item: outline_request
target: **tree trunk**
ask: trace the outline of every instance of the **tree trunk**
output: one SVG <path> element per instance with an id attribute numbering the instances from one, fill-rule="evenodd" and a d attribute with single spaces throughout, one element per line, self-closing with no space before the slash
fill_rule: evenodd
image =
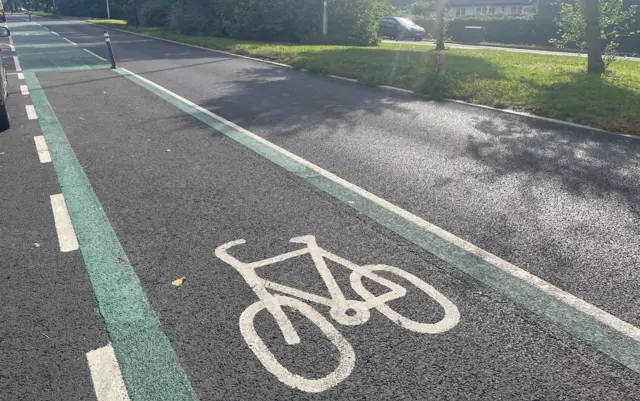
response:
<path id="1" fill-rule="evenodd" d="M 445 26 L 445 20 L 444 15 L 445 17 L 446 0 L 437 0 L 436 7 L 436 24 L 437 28 L 436 39 L 436 50 L 444 50 L 445 48 L 444 44 Z"/>
<path id="2" fill-rule="evenodd" d="M 588 64 L 587 71 L 591 73 L 603 74 L 605 70 L 605 66 L 602 57 L 601 37 L 599 0 L 584 0 L 584 11 L 586 22 L 586 36 L 587 44 Z"/>

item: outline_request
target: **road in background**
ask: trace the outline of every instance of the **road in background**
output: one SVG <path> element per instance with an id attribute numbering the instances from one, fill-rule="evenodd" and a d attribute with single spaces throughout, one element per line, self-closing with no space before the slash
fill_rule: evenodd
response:
<path id="1" fill-rule="evenodd" d="M 544 50 L 521 48 L 502 46 L 480 45 L 475 45 L 452 43 L 445 43 L 446 48 L 454 48 L 474 50 L 497 50 L 520 53 L 526 53 L 548 55 L 583 57 L 587 57 L 586 53 L 571 52 L 550 50 Z M 435 42 L 426 41 L 404 40 L 400 41 L 390 40 L 383 40 L 384 43 L 401 43 L 406 44 L 435 46 Z M 627 56 L 619 56 L 620 59 L 631 61 L 640 61 L 640 57 L 636 56 L 631 57 Z"/>
<path id="2" fill-rule="evenodd" d="M 88 275 L 75 278 L 80 289 L 91 283 L 132 399 L 154 399 L 151 393 L 175 377 L 157 363 L 173 352 L 200 400 L 260 400 L 587 399 L 635 400 L 640 394 L 639 374 L 534 313 L 525 289 L 515 288 L 510 280 L 484 285 L 463 272 L 464 252 L 455 246 L 436 248 L 413 239 L 409 220 L 389 220 L 386 209 L 352 188 L 356 184 L 484 248 L 637 326 L 637 282 L 633 282 L 637 217 L 632 201 L 637 182 L 638 147 L 632 139 L 576 130 L 463 106 L 426 102 L 230 56 L 116 32 L 111 34 L 119 65 L 143 76 L 111 71 L 99 59 L 80 58 L 81 47 L 106 57 L 101 30 L 78 22 L 36 20 L 72 43 L 65 46 L 39 25 L 15 25 L 17 56 L 25 56 L 27 80 L 45 137 L 59 139 L 51 145 L 57 179 L 66 198 Z M 227 252 L 243 261 L 257 261 L 304 248 L 290 239 L 312 235 L 320 248 L 341 257 L 327 262 L 326 269 L 308 254 L 255 270 L 262 279 L 281 284 L 268 291 L 282 294 L 286 286 L 317 295 L 311 301 L 284 308 L 301 343 L 287 346 L 273 316 L 259 309 L 257 286 L 266 281 L 253 282 L 221 254 L 221 245 L 244 238 Z M 396 313 L 428 326 L 415 326 L 383 309 L 370 311 L 369 321 L 352 321 L 321 303 L 330 294 L 323 280 L 331 277 L 349 300 L 363 297 L 346 266 L 381 265 L 400 268 L 361 279 L 365 288 L 377 296 L 396 288 L 380 276 L 406 289 L 407 293 L 387 303 Z M 157 342 L 145 334 L 156 329 L 148 314 L 130 314 L 146 297 L 168 342 Z M 62 47 L 76 61 L 63 65 L 54 53 L 37 52 L 40 41 Z M 67 373 L 69 384 L 86 391 L 90 377 L 86 369 Z M 191 399 L 189 387 L 175 386 L 168 399 Z M 3 370 L 0 387 L 17 381 L 21 374 Z M 558 306 L 556 318 L 573 319 L 583 314 Z M 636 344 L 611 334 L 609 345 L 625 340 L 627 355 L 634 355 Z M 306 159 L 354 184 L 342 183 L 309 165 Z M 120 271 L 122 281 L 102 282 L 102 274 Z M 472 265 L 489 277 L 497 276 L 479 259 Z M 73 307 L 95 302 L 91 294 L 80 294 Z M 26 306 L 46 297 L 38 291 L 22 301 Z M 305 159 L 299 159 L 262 141 L 263 137 Z M 130 268 L 144 292 L 131 291 Z M 15 206 L 8 214 L 24 219 L 25 211 Z M 22 174 L 37 175 L 38 171 L 16 164 Z M 33 270 L 46 271 L 45 262 L 35 260 Z M 122 249 L 110 254 L 104 244 L 121 245 Z M 149 362 L 142 367 L 131 362 L 141 355 Z M 47 388 L 46 373 L 34 378 Z M 15 255 L 33 250 L 12 246 Z M 622 215 L 628 226 L 612 224 Z M 541 291 L 538 301 L 547 302 L 549 295 Z M 229 126 L 218 115 L 243 127 Z M 13 355 L 10 363 L 19 364 L 21 356 Z M 22 183 L 5 183 L 21 191 Z M 69 320 L 56 311 L 58 321 Z M 52 175 L 46 185 L 56 185 Z"/>

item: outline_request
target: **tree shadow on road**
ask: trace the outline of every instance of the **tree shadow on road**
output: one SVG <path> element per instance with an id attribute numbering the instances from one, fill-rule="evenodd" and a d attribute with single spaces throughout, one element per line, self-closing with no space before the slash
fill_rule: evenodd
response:
<path id="1" fill-rule="evenodd" d="M 562 127 L 557 124 L 530 120 L 523 124 L 523 118 L 514 116 L 500 119 L 478 119 L 473 127 L 485 134 L 484 140 L 479 137 L 468 137 L 467 155 L 490 169 L 480 179 L 494 181 L 506 176 L 526 173 L 532 180 L 523 181 L 521 190 L 525 194 L 535 190 L 537 182 L 559 182 L 563 190 L 570 194 L 581 197 L 595 197 L 599 198 L 616 195 L 624 199 L 635 215 L 640 217 L 640 184 L 638 174 L 640 170 L 640 140 L 632 138 L 596 132 L 583 129 Z"/>
<path id="2" fill-rule="evenodd" d="M 199 103 L 202 106 L 243 127 L 262 133 L 266 132 L 276 136 L 289 136 L 319 132 L 324 136 L 344 135 L 361 124 L 365 115 L 381 115 L 387 112 L 401 113 L 407 115 L 416 113 L 402 103 L 416 100 L 411 97 L 325 77 L 302 73 L 285 68 L 265 66 L 246 69 L 236 75 L 236 79 L 220 84 L 222 94 Z"/>

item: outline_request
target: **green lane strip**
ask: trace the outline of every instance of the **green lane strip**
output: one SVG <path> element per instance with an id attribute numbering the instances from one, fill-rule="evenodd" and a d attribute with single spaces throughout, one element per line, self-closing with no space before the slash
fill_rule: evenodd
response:
<path id="1" fill-rule="evenodd" d="M 81 48 L 71 44 L 58 36 L 38 25 L 26 22 L 28 23 L 7 23 L 11 31 L 16 52 L 19 57 L 23 71 L 45 72 L 50 71 L 66 71 L 100 69 L 105 68 L 105 62 L 88 53 Z"/>
<path id="2" fill-rule="evenodd" d="M 117 68 L 117 72 L 199 120 L 208 126 L 250 149 L 326 193 L 332 196 L 444 261 L 464 273 L 513 300 L 528 310 L 546 319 L 559 327 L 591 345 L 636 372 L 640 373 L 640 344 L 632 338 L 602 323 L 591 316 L 579 311 L 538 288 L 531 285 L 511 275 L 488 262 L 427 231 L 418 225 L 404 218 L 330 179 L 320 175 L 315 171 L 260 142 L 246 134 L 147 83 L 143 80 Z"/>
<path id="3" fill-rule="evenodd" d="M 40 68 L 30 68 L 23 71 L 28 71 L 36 73 L 47 72 L 72 72 L 77 71 L 98 70 L 111 69 L 111 64 L 103 64 L 101 65 L 86 65 L 82 66 L 62 67 Z"/>
<path id="4" fill-rule="evenodd" d="M 103 317 L 131 399 L 135 401 L 142 400 L 157 401 L 161 400 L 182 401 L 197 400 L 187 376 L 176 356 L 168 339 L 162 331 L 159 320 L 150 305 L 138 279 L 101 205 L 40 85 L 35 73 L 26 71 L 24 75 L 37 114 L 40 126 L 49 148 L 54 166 L 80 246 L 85 265 L 94 291 L 100 312 Z"/>

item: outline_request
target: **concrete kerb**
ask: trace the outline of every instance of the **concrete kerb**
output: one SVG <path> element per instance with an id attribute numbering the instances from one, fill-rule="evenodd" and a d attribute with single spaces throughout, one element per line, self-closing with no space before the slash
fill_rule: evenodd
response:
<path id="1" fill-rule="evenodd" d="M 407 95 L 414 95 L 424 99 L 425 96 L 414 91 L 396 87 L 384 85 L 370 85 L 352 78 L 343 77 L 335 75 L 318 73 L 305 69 L 297 69 L 290 65 L 228 52 L 180 42 L 139 33 L 87 22 L 85 23 L 103 28 L 140 36 L 199 49 L 224 54 L 229 56 L 242 58 L 250 60 L 295 70 L 305 73 L 310 73 L 316 75 L 320 75 L 347 82 L 369 86 L 374 86 L 381 89 Z M 454 99 L 444 99 L 445 102 L 454 103 L 518 116 L 575 128 L 583 129 L 601 133 L 619 136 L 626 138 L 636 139 L 640 139 L 640 136 L 620 133 L 609 131 L 594 127 L 532 114 L 512 110 L 495 108 L 490 106 L 476 104 Z"/>

